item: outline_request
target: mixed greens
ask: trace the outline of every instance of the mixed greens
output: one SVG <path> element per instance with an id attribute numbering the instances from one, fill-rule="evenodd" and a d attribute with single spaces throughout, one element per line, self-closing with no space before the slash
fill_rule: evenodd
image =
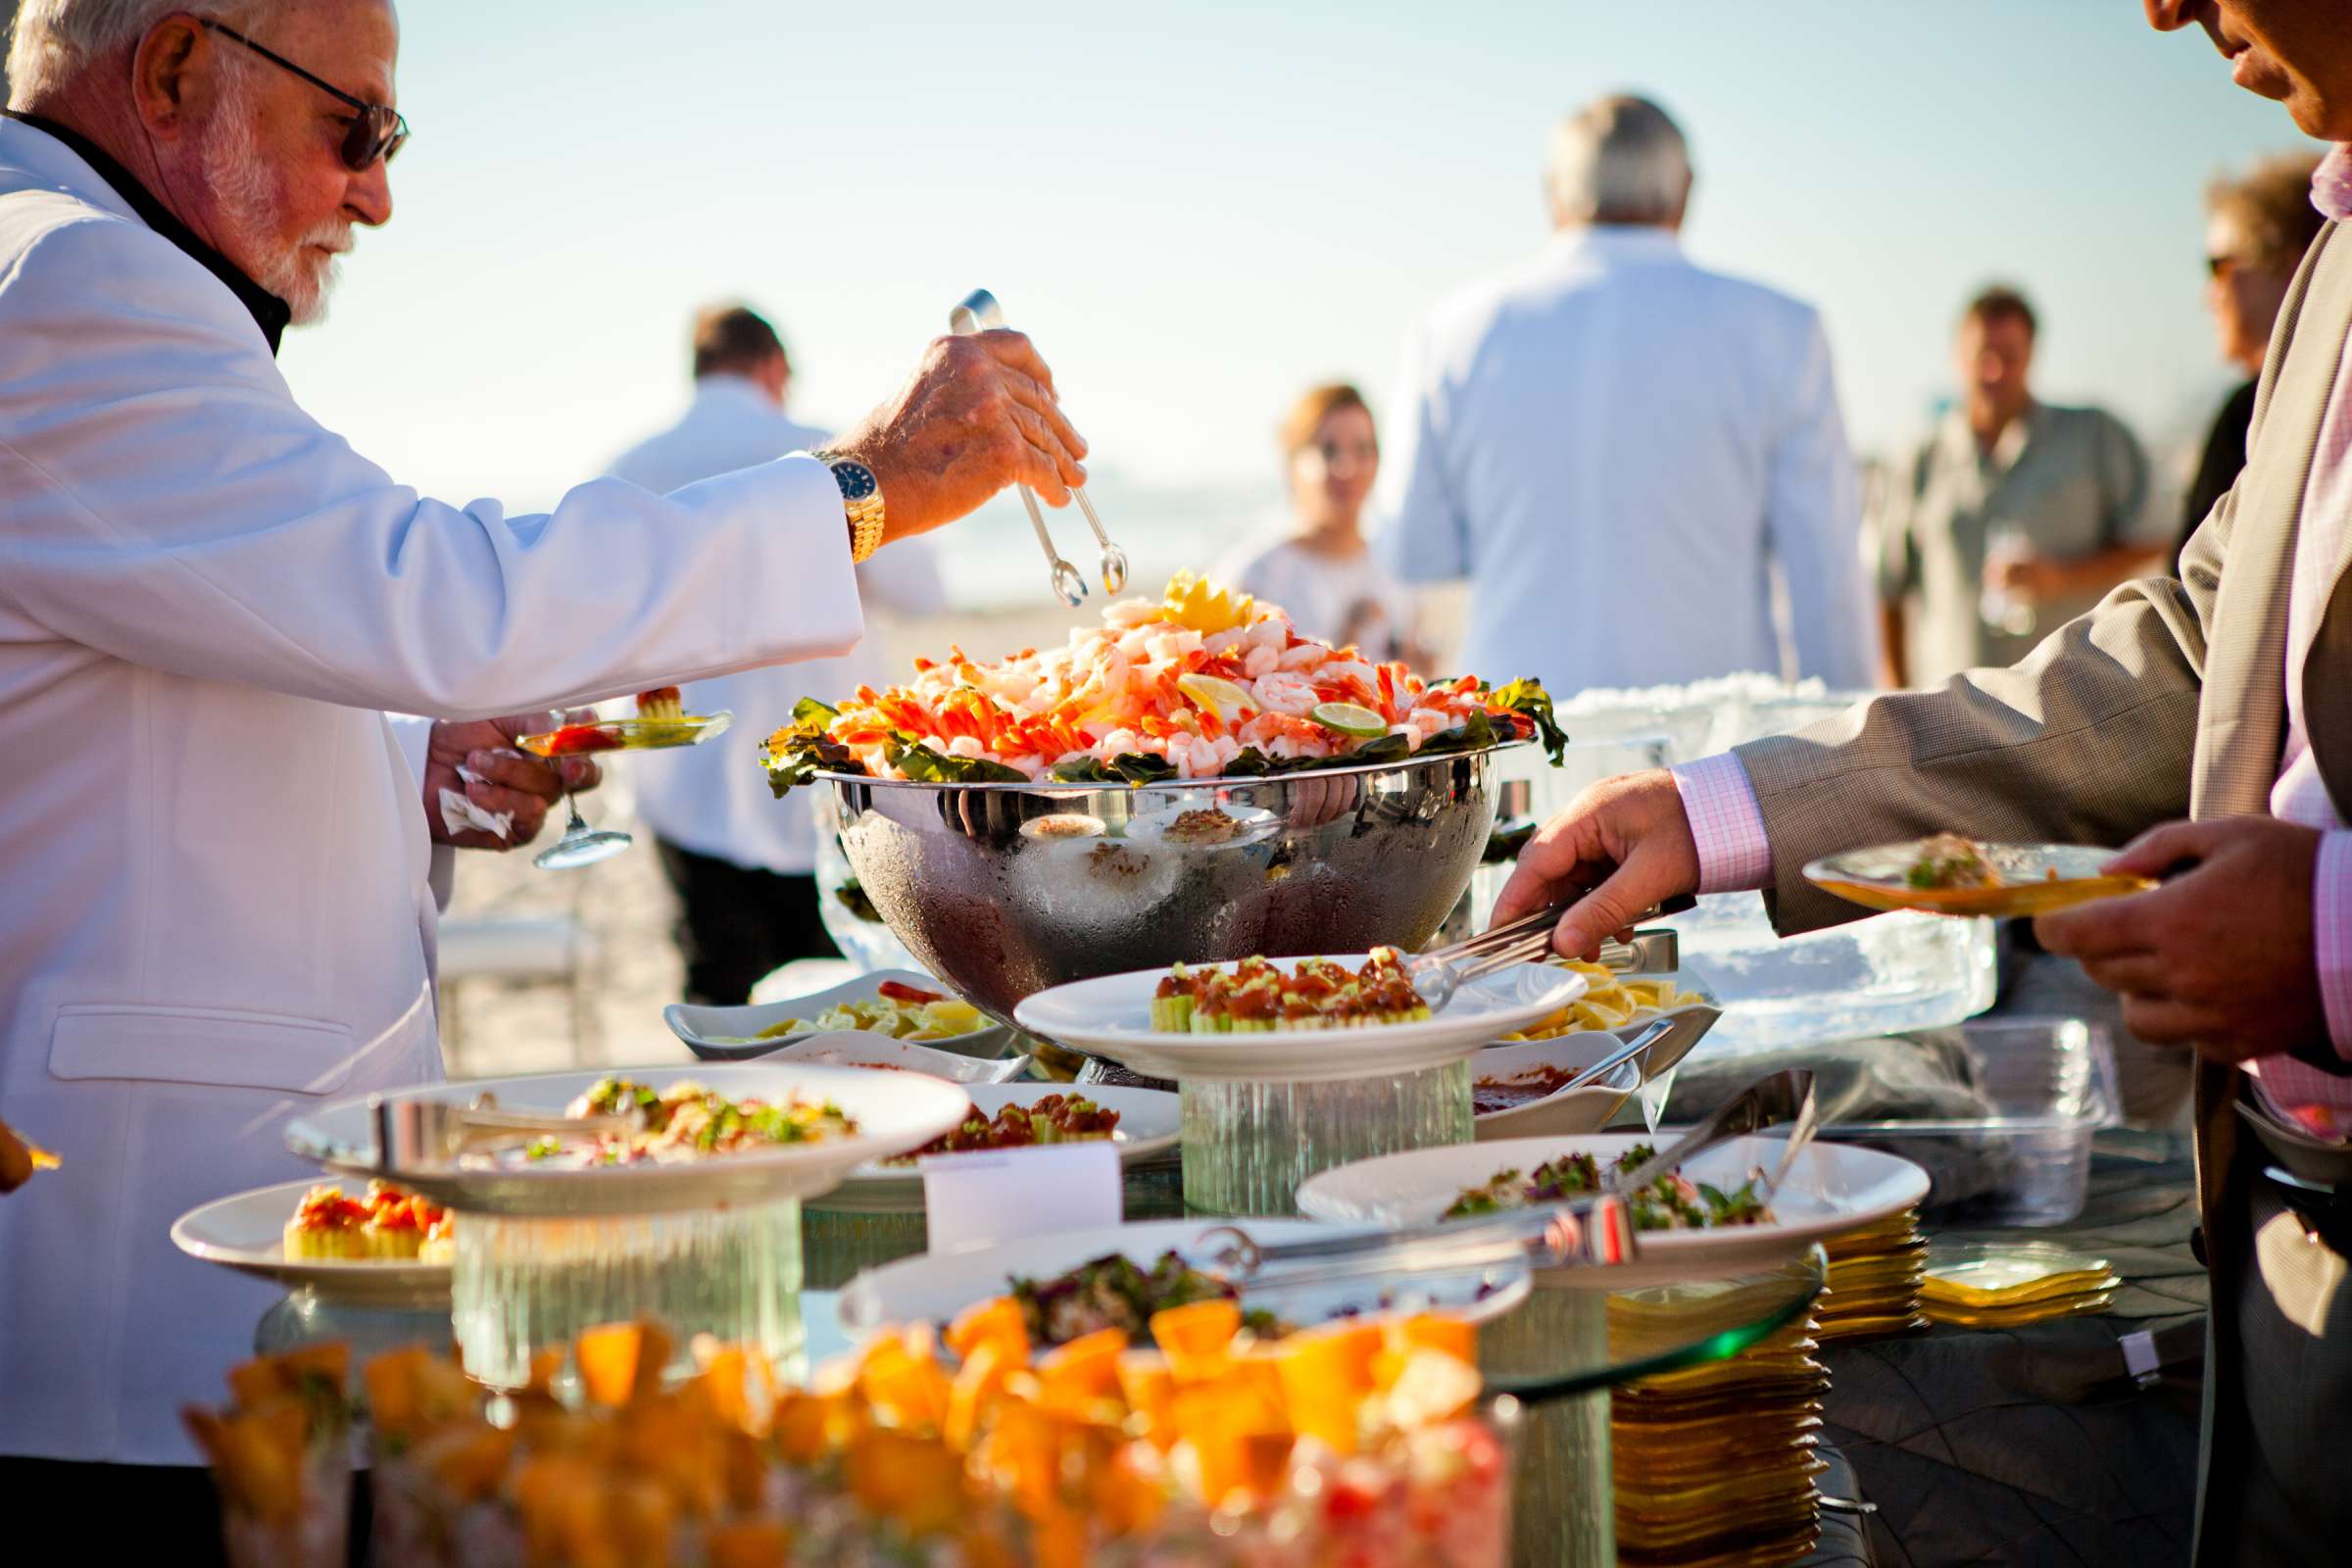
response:
<path id="1" fill-rule="evenodd" d="M 1671 1172 L 1625 1196 L 1636 1231 L 1701 1229 L 1768 1223 L 1773 1217 L 1752 1177 L 1731 1192 Z M 1603 1166 L 1592 1153 L 1574 1153 L 1545 1162 L 1525 1176 L 1515 1168 L 1501 1171 L 1485 1184 L 1463 1190 L 1441 1217 L 1448 1219 L 1482 1216 L 1592 1196 L 1602 1191 Z M 1645 1143 L 1633 1146 L 1607 1168 L 1632 1170 L 1655 1155 L 1655 1147 Z"/>

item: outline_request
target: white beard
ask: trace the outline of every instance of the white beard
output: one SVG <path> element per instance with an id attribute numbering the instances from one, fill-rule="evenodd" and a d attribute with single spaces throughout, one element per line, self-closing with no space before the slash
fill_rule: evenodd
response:
<path id="1" fill-rule="evenodd" d="M 325 318 L 328 295 L 338 278 L 339 264 L 333 255 L 320 260 L 312 246 L 324 246 L 338 255 L 351 249 L 353 224 L 342 217 L 319 223 L 289 247 L 272 239 L 279 191 L 265 159 L 259 154 L 252 128 L 250 98 L 232 73 L 225 84 L 201 155 L 205 179 L 219 205 L 222 227 L 243 243 L 241 248 L 262 258 L 254 272 L 254 281 L 289 306 L 291 324 L 308 325 Z"/>

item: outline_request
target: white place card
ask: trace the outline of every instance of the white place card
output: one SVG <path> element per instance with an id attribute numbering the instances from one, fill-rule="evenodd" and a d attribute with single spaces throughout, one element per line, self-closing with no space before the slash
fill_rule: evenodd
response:
<path id="1" fill-rule="evenodd" d="M 1073 1229 L 1118 1225 L 1122 1218 L 1122 1177 L 1116 1147 L 1107 1139 L 1016 1150 L 925 1156 L 917 1162 L 924 1184 L 929 1242 L 932 1251 Z"/>

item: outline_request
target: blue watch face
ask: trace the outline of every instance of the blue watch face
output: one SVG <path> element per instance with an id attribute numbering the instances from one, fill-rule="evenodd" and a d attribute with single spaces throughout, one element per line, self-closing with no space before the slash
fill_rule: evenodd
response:
<path id="1" fill-rule="evenodd" d="M 856 461 L 842 460 L 836 462 L 831 468 L 841 494 L 848 501 L 858 501 L 873 496 L 878 490 L 878 480 L 869 468 Z"/>

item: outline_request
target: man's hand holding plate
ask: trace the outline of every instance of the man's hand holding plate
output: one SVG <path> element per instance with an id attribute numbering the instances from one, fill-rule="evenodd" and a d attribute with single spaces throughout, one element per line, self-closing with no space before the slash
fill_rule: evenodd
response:
<path id="1" fill-rule="evenodd" d="M 2123 998 L 2123 1020 L 2134 1036 L 2154 1044 L 2192 1044 L 2206 1055 L 2230 1062 L 2311 1047 L 2329 1039 L 2315 958 L 2314 885 L 2320 831 L 2267 816 L 2165 824 L 2139 837 L 2107 866 L 2111 872 L 2168 878 L 2154 891 L 2086 904 L 2038 917 L 2034 930 L 2046 951 L 2078 958 L 2090 978 Z"/>
<path id="2" fill-rule="evenodd" d="M 602 774 L 593 759 L 577 756 L 542 760 L 514 746 L 517 737 L 552 730 L 567 720 L 545 711 L 478 721 L 438 721 L 432 726 L 424 769 L 422 799 L 433 842 L 460 848 L 509 850 L 531 841 L 542 828 L 549 805 L 569 791 L 594 789 Z M 443 790 L 455 792 L 485 813 L 511 816 L 510 832 L 503 838 L 484 829 L 453 830 L 439 806 Z M 587 722 L 595 717 L 592 710 L 581 710 L 568 721 Z"/>

